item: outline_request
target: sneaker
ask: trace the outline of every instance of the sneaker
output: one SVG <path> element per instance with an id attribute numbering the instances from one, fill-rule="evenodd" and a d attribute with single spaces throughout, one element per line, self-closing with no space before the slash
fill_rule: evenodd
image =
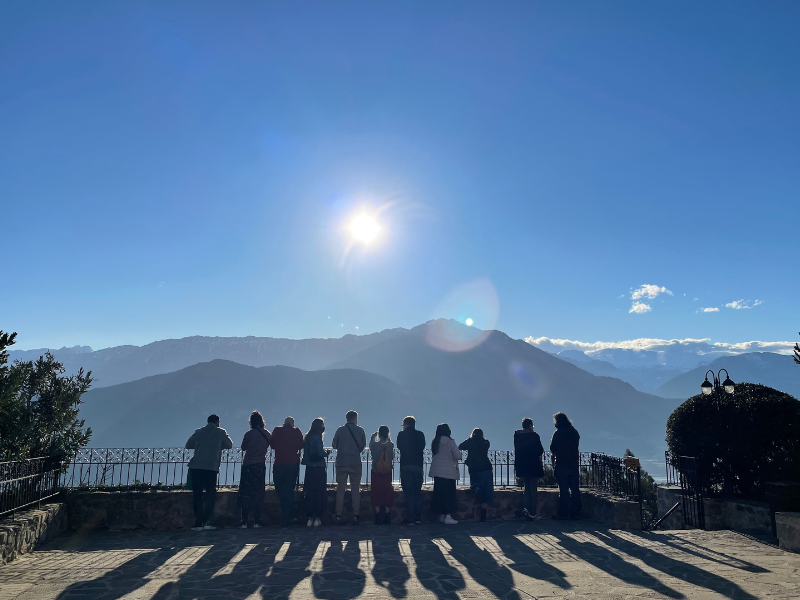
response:
<path id="1" fill-rule="evenodd" d="M 359 525 L 360 521 L 360 519 L 358 515 L 357 515 L 355 516 L 354 516 L 352 521 L 352 525 L 356 526 Z"/>
<path id="2" fill-rule="evenodd" d="M 539 521 L 543 520 L 542 516 L 541 516 L 537 514 L 532 516 L 531 516 L 529 520 L 534 521 Z"/>
<path id="3" fill-rule="evenodd" d="M 215 530 L 216 528 L 215 526 L 211 525 L 205 525 L 203 528 L 203 530 L 208 531 Z"/>
<path id="4" fill-rule="evenodd" d="M 527 520 L 531 520 L 531 516 L 529 510 L 526 508 L 525 507 L 522 511 L 522 516 Z"/>
<path id="5" fill-rule="evenodd" d="M 315 518 L 313 524 L 314 527 L 318 527 L 321 526 L 322 523 L 320 518 Z"/>
<path id="6" fill-rule="evenodd" d="M 416 525 L 421 525 L 422 523 L 422 521 L 421 520 L 417 520 L 413 523 Z"/>
<path id="7" fill-rule="evenodd" d="M 243 529 L 247 529 L 248 527 L 248 525 L 247 524 L 243 524 L 238 528 Z"/>
<path id="8" fill-rule="evenodd" d="M 196 531 L 203 531 L 204 529 L 205 528 L 201 525 L 202 526 L 195 526 L 191 528 L 191 530 Z"/>
<path id="9" fill-rule="evenodd" d="M 262 523 L 258 523 L 258 522 L 254 524 L 254 528 L 262 528 L 266 526 Z"/>
<path id="10" fill-rule="evenodd" d="M 402 522 L 402 525 L 407 526 L 413 525 L 414 524 L 410 521 L 406 519 L 405 518 Z"/>
<path id="11" fill-rule="evenodd" d="M 341 516 L 342 515 L 336 515 L 335 518 L 335 524 L 337 525 L 341 525 L 343 524 L 343 520 Z"/>
<path id="12" fill-rule="evenodd" d="M 313 518 L 309 518 L 307 522 L 307 527 L 312 527 L 314 523 L 314 519 Z"/>
<path id="13" fill-rule="evenodd" d="M 453 525 L 458 524 L 458 521 L 454 519 L 449 515 L 448 516 L 447 514 L 442 522 L 446 525 Z"/>

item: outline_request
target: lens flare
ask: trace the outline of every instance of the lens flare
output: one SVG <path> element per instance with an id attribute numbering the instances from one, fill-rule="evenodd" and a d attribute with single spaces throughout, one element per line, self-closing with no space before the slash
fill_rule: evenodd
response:
<path id="1" fill-rule="evenodd" d="M 429 345 L 440 350 L 451 352 L 461 352 L 475 348 L 487 339 L 496 326 L 499 312 L 499 300 L 496 290 L 489 279 L 480 278 L 453 289 L 441 302 L 433 315 L 438 319 L 430 322 L 426 331 L 426 340 Z"/>

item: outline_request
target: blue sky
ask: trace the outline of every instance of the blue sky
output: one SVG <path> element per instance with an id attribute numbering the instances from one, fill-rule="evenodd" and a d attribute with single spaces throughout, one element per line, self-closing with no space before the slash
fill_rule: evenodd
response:
<path id="1" fill-rule="evenodd" d="M 491 322 L 510 335 L 591 341 L 645 338 L 707 338 L 721 342 L 795 340 L 798 331 L 800 187 L 800 7 L 794 2 L 707 2 L 346 3 L 5 3 L 0 10 L 0 197 L 5 259 L 0 267 L 0 329 L 19 331 L 18 348 L 83 344 L 99 347 L 199 334 L 328 337 L 418 324 L 434 316 L 453 316 L 453 297 L 475 310 L 476 326 Z M 373 244 L 352 246 L 347 224 L 360 213 L 376 214 L 382 232 Z M 660 292 L 631 297 L 645 283 Z M 750 308 L 725 307 L 735 301 L 749 301 Z M 629 313 L 636 300 L 650 307 Z"/>

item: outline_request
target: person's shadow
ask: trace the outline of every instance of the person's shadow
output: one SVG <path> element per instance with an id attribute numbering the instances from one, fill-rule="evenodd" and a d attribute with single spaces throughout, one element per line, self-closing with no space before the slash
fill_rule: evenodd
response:
<path id="1" fill-rule="evenodd" d="M 497 536 L 495 540 L 500 548 L 507 557 L 513 561 L 509 568 L 527 577 L 548 582 L 563 589 L 568 589 L 572 587 L 566 578 L 566 574 L 555 566 L 544 561 L 538 553 L 514 536 Z"/>
<path id="2" fill-rule="evenodd" d="M 387 538 L 373 538 L 372 545 L 374 564 L 372 571 L 372 576 L 376 584 L 388 591 L 393 598 L 405 598 L 408 594 L 406 587 L 406 583 L 410 578 L 408 567 L 400 553 L 396 536 L 391 536 Z"/>
<path id="3" fill-rule="evenodd" d="M 458 600 L 457 591 L 465 589 L 466 585 L 462 574 L 445 559 L 438 545 L 429 539 L 416 539 L 412 538 L 410 544 L 411 553 L 416 564 L 416 577 L 422 586 L 429 590 L 440 599 Z"/>
<path id="4" fill-rule="evenodd" d="M 319 541 L 315 540 L 307 540 L 302 542 L 298 541 L 291 541 L 287 551 L 278 562 L 274 562 L 270 571 L 265 570 L 268 574 L 264 580 L 261 593 L 263 598 L 287 598 L 296 587 L 311 574 L 309 567 L 314 556 L 318 549 Z"/>
<path id="5" fill-rule="evenodd" d="M 488 537 L 480 542 L 483 547 L 479 547 L 473 539 L 460 536 L 448 536 L 447 542 L 453 549 L 452 553 L 467 569 L 470 575 L 477 583 L 491 591 L 497 597 L 512 600 L 520 600 L 520 596 L 515 587 L 514 577 L 508 566 L 498 561 L 491 551 L 501 552 L 499 546 L 492 547 L 494 539 Z"/>
<path id="6" fill-rule="evenodd" d="M 360 596 L 364 589 L 366 581 L 366 574 L 358 566 L 361 559 L 361 551 L 358 538 L 349 540 L 333 540 L 324 557 L 321 571 L 314 573 L 312 580 L 312 588 L 316 597 L 322 599 L 351 599 Z"/>

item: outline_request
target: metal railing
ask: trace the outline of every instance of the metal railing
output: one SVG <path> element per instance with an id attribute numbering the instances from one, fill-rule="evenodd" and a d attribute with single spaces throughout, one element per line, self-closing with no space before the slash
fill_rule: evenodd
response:
<path id="1" fill-rule="evenodd" d="M 65 464 L 61 484 L 67 488 L 136 489 L 171 488 L 185 486 L 189 463 L 194 451 L 181 448 L 84 448 L 69 462 Z M 640 496 L 639 470 L 626 467 L 624 459 L 599 453 L 581 452 L 580 457 L 580 487 L 597 489 L 616 496 L 636 499 Z M 514 469 L 514 451 L 494 450 L 488 453 L 493 466 L 494 483 L 496 487 L 517 487 Z M 223 450 L 218 483 L 219 487 L 236 487 L 239 482 L 243 452 L 238 448 Z M 556 487 L 552 455 L 546 451 L 543 457 L 544 475 L 539 481 L 539 487 Z M 364 483 L 370 482 L 372 460 L 369 450 L 365 449 L 361 456 Z M 326 460 L 328 483 L 336 482 L 335 472 L 336 450 L 332 450 Z M 432 456 L 431 451 L 426 449 L 423 455 L 424 484 L 433 484 L 428 472 Z M 469 471 L 464 462 L 466 455 L 464 451 L 459 467 L 461 485 L 469 485 Z M 272 485 L 273 450 L 269 450 L 267 457 L 267 485 Z M 399 483 L 400 452 L 396 450 L 393 458 L 395 483 Z M 304 467 L 301 467 L 300 479 L 302 483 Z"/>
<path id="2" fill-rule="evenodd" d="M 59 459 L 48 457 L 41 457 L 24 460 L 0 463 L 0 517 L 12 516 L 18 510 L 36 505 L 57 495 L 60 491 L 60 477 L 61 463 Z"/>

